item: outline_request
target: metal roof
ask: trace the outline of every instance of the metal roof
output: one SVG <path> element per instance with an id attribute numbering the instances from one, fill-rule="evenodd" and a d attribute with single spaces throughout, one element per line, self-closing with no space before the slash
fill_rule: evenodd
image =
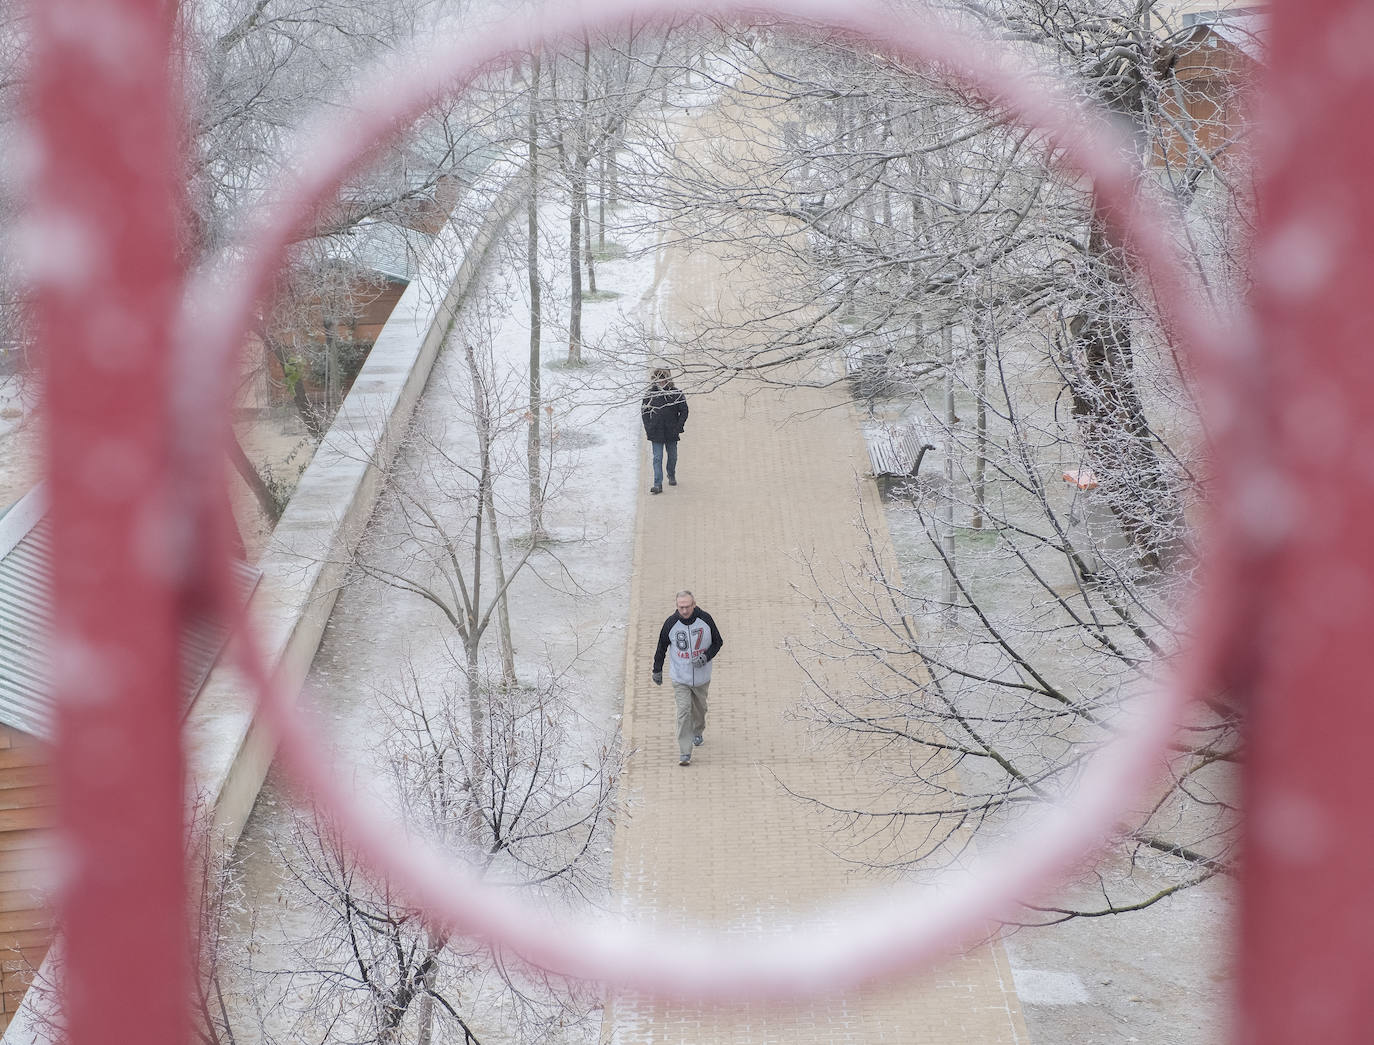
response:
<path id="1" fill-rule="evenodd" d="M 46 499 L 40 485 L 0 515 L 0 723 L 45 739 L 51 736 L 53 708 L 45 654 L 46 640 L 51 628 L 51 610 L 47 582 L 51 557 L 50 526 L 45 517 Z M 227 635 L 222 623 L 194 617 L 184 627 L 181 639 L 181 686 L 185 708 L 189 708 L 224 646 Z M 234 563 L 234 576 L 241 603 L 246 604 L 262 573 L 255 567 L 242 561 Z"/>
<path id="2" fill-rule="evenodd" d="M 333 260 L 352 264 L 398 282 L 409 283 L 418 272 L 421 260 L 427 256 L 433 245 L 433 238 L 426 234 L 394 223 L 372 219 L 363 219 L 349 232 L 331 238 L 326 244 L 325 255 Z"/>

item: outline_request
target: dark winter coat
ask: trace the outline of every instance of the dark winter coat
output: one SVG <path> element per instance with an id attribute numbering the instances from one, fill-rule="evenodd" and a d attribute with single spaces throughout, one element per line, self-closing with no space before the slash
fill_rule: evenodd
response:
<path id="1" fill-rule="evenodd" d="M 648 441 L 658 443 L 678 442 L 688 417 L 688 408 L 684 393 L 670 383 L 664 386 L 652 385 L 643 399 L 641 410 L 643 424 Z"/>

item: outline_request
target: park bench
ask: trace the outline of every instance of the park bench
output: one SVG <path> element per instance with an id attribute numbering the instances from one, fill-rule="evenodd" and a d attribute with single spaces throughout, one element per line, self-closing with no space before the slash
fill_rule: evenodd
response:
<path id="1" fill-rule="evenodd" d="M 864 434 L 871 466 L 871 474 L 875 477 L 906 477 L 914 475 L 925 452 L 934 449 L 935 445 L 922 427 L 916 424 L 907 424 L 898 426 L 888 425 L 866 429 Z"/>

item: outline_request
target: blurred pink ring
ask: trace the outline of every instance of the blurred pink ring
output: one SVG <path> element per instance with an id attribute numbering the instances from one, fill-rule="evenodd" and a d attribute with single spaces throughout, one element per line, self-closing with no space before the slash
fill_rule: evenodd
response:
<path id="1" fill-rule="evenodd" d="M 481 882 L 462 864 L 399 836 L 381 811 L 359 812 L 359 796 L 345 792 L 319 753 L 290 693 L 272 683 L 250 637 L 245 646 L 245 668 L 261 696 L 261 714 L 278 732 L 285 763 L 356 846 L 361 857 L 455 932 L 480 939 L 557 974 L 653 995 L 715 1001 L 805 999 L 900 975 L 977 937 L 1096 848 L 1130 807 L 1130 800 L 1155 771 L 1191 693 L 1200 687 L 1226 634 L 1227 621 L 1213 618 L 1188 663 L 1189 673 L 1123 711 L 1120 732 L 1091 758 L 1072 794 L 1030 816 L 1015 840 L 985 851 L 973 872 L 947 874 L 932 887 L 893 889 L 797 920 L 795 928 L 760 936 L 663 933 L 633 921 L 608 918 L 554 919 Z M 436 100 L 493 63 L 570 34 L 693 15 L 766 17 L 820 26 L 918 63 L 935 65 L 1006 110 L 1016 122 L 1044 130 L 1067 164 L 1092 178 L 1100 209 L 1147 270 L 1167 324 L 1188 349 L 1203 406 L 1226 395 L 1223 385 L 1235 362 L 1235 345 L 1188 299 L 1186 274 L 1167 236 L 1171 221 L 1137 193 L 1130 148 L 1101 117 L 1089 120 L 1072 100 L 1009 72 L 991 45 L 929 22 L 893 24 L 891 10 L 860 0 L 802 0 L 792 3 L 730 3 L 608 0 L 576 10 L 508 21 L 465 41 L 429 46 L 363 81 L 343 117 L 322 117 L 305 139 L 312 162 L 305 174 L 276 193 L 251 227 L 240 277 L 226 289 L 213 272 L 200 281 L 187 313 L 201 317 L 198 356 L 226 369 L 242 341 L 253 303 L 264 293 L 294 234 L 378 142 L 394 134 Z M 211 446 L 216 435 L 207 413 L 191 408 L 183 414 L 193 446 Z M 217 394 L 202 383 L 200 406 Z M 386 90 L 370 90 L 384 74 Z"/>

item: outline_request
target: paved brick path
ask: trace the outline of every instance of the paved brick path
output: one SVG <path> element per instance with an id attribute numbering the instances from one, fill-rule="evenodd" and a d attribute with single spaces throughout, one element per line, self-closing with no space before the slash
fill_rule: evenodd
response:
<path id="1" fill-rule="evenodd" d="M 868 467 L 862 437 L 841 392 L 798 389 L 782 392 L 732 388 L 691 397 L 691 416 L 681 449 L 678 486 L 651 497 L 647 446 L 641 467 L 625 722 L 626 746 L 636 751 L 624 781 L 629 816 L 622 818 L 615 842 L 615 877 L 624 903 L 667 926 L 700 922 L 736 932 L 767 928 L 864 884 L 850 865 L 826 848 L 835 839 L 822 816 L 781 791 L 775 778 L 812 785 L 817 793 L 859 799 L 879 787 L 876 777 L 835 750 L 814 745 L 805 723 L 789 716 L 802 695 L 805 677 L 783 646 L 786 637 L 808 635 L 814 615 L 804 559 L 834 567 L 860 559 L 859 496 L 882 542 L 888 538 L 872 482 L 855 482 Z M 605 1040 L 620 1045 L 889 1042 L 911 1045 L 993 1045 L 1028 1042 L 1003 949 L 986 945 L 907 986 L 816 1004 L 799 1011 L 759 1008 L 705 1010 L 621 998 L 608 1005 Z M 679 589 L 688 588 L 719 623 L 726 641 L 713 678 L 705 742 L 686 769 L 677 765 L 672 691 L 648 679 L 653 643 Z M 728 268 L 710 250 L 670 251 L 659 302 L 664 322 L 688 322 L 695 309 L 743 307 L 750 275 L 737 250 Z"/>

